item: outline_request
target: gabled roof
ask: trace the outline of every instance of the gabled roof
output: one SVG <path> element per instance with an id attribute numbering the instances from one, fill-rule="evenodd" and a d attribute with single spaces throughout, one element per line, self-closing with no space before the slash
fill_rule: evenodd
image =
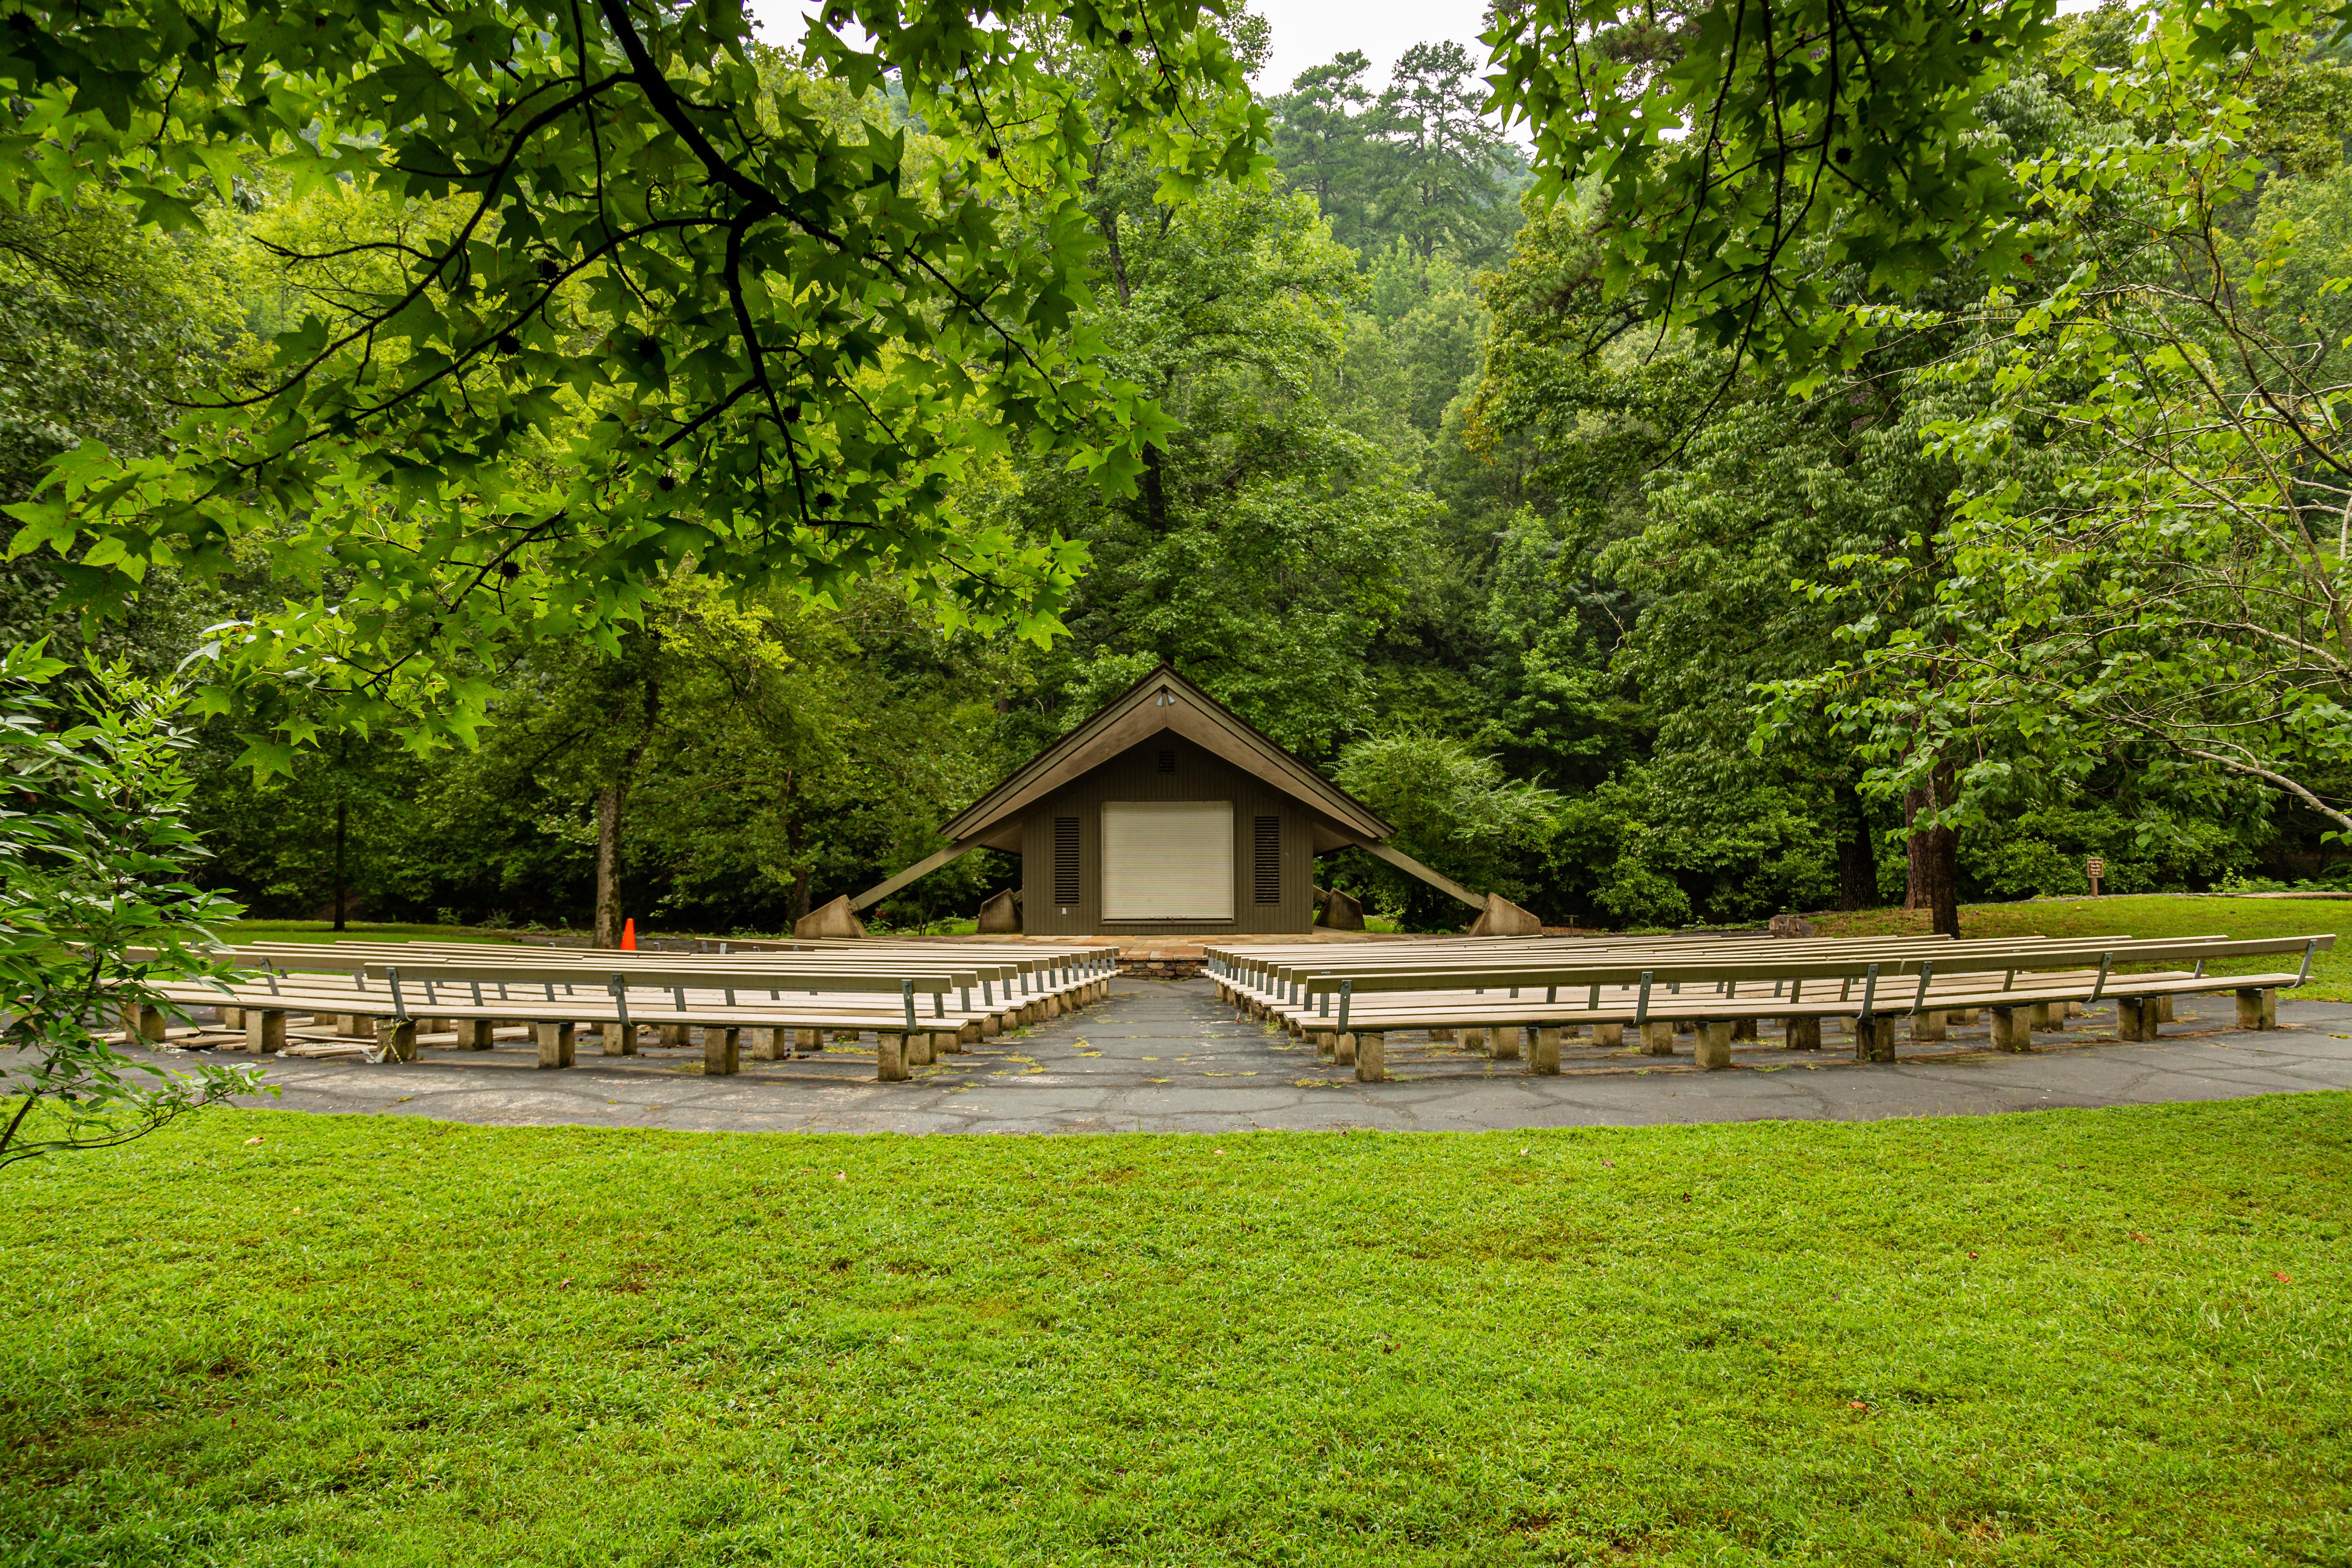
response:
<path id="1" fill-rule="evenodd" d="M 940 829 L 950 840 L 962 844 L 991 833 L 1042 797 L 1157 733 L 1172 731 L 1311 807 L 1365 841 L 1386 839 L 1393 830 L 1389 823 L 1164 664 L 1105 705 Z"/>

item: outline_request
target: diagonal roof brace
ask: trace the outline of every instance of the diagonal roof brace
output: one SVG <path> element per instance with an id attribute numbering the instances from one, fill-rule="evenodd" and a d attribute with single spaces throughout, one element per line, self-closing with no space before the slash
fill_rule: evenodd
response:
<path id="1" fill-rule="evenodd" d="M 850 909 L 862 911 L 906 886 L 982 846 L 977 839 L 969 839 L 949 846 L 898 873 L 884 882 L 850 900 Z"/>
<path id="2" fill-rule="evenodd" d="M 1487 905 L 1486 898 L 1471 891 L 1467 888 L 1382 842 L 1368 841 L 1358 846 L 1369 853 L 1471 907 L 1483 912 Z"/>

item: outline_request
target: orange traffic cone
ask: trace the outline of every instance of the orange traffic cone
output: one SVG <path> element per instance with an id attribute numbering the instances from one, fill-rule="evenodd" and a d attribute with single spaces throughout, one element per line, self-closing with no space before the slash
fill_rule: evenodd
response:
<path id="1" fill-rule="evenodd" d="M 633 918 L 625 920 L 620 945 L 622 951 L 636 951 L 637 946 Z"/>

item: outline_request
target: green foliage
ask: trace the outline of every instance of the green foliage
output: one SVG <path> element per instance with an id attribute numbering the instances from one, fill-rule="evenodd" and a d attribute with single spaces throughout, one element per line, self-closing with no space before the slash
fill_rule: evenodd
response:
<path id="1" fill-rule="evenodd" d="M 2051 37 L 2056 0 L 2002 0 L 1966 6 L 1857 9 L 1829 1 L 1707 0 L 1664 13 L 1600 0 L 1543 0 L 1501 10 L 1488 37 L 1497 56 L 1495 102 L 1532 134 L 1540 193 L 1559 196 L 1588 181 L 1601 195 L 1599 273 L 1605 293 L 1634 300 L 1643 320 L 1694 332 L 1706 344 L 1811 366 L 1847 364 L 1873 342 L 1883 316 L 1868 303 L 1838 297 L 1843 278 L 1863 279 L 1867 301 L 1906 299 L 1942 272 L 1963 262 L 2004 278 L 2033 243 L 2024 199 L 1997 147 L 1979 135 L 1984 98 Z M 2285 7 L 2214 7 L 2231 19 Z"/>
<path id="2" fill-rule="evenodd" d="M 1362 290 L 1351 255 L 1332 243 L 1307 197 L 1239 187 L 1213 190 L 1163 220 L 1153 214 L 1148 166 L 1107 159 L 1090 205 L 1118 285 L 1091 318 L 1108 363 L 1150 392 L 1176 426 L 1149 459 L 1135 496 L 1111 500 L 1058 464 L 1023 463 L 1003 476 L 998 509 L 1026 535 L 1054 534 L 1084 543 L 1091 563 L 1066 613 L 1070 641 L 1037 664 L 1035 679 L 1051 713 L 1016 712 L 1001 742 L 1008 767 L 1164 658 L 1287 746 L 1317 752 L 1350 729 L 1364 697 L 1360 649 L 1395 602 L 1397 576 L 1434 510 L 1395 458 L 1337 417 L 1317 374 L 1341 353 L 1347 307 Z"/>
<path id="3" fill-rule="evenodd" d="M 0 653 L 0 767 L 4 767 L 7 803 L 0 807 L 0 979 L 8 1001 L 0 1043 L 14 1053 L 10 1087 L 16 1100 L 0 1129 L 0 1164 L 130 1142 L 187 1112 L 257 1091 L 260 1069 L 201 1064 L 181 1073 L 125 1055 L 101 1037 L 92 1021 L 150 1006 L 185 1019 L 155 988 L 157 980 L 239 977 L 211 955 L 212 928 L 236 916 L 236 905 L 194 887 L 187 874 L 204 852 L 184 821 L 191 786 L 178 755 L 188 742 L 175 723 L 185 700 L 173 686 L 143 680 L 121 665 L 88 668 L 89 688 L 67 709 L 47 689 L 68 668 L 33 644 Z"/>
<path id="4" fill-rule="evenodd" d="M 2232 778 L 2269 787 L 2346 832 L 2352 763 L 2343 515 L 2351 492 L 2341 431 L 2348 390 L 2312 329 L 2339 313 L 2340 217 L 2318 217 L 2308 251 L 2290 213 L 2332 213 L 2326 188 L 2271 187 L 2268 223 L 2244 223 L 2270 173 L 2245 147 L 2276 76 L 2296 74 L 2275 52 L 2213 60 L 2197 17 L 2181 12 L 2146 32 L 2120 69 L 2069 59 L 2097 115 L 2019 174 L 2053 220 L 2050 255 L 2031 287 L 1994 289 L 1972 322 L 1978 332 L 1935 376 L 1955 391 L 1937 429 L 1958 470 L 1947 573 L 1936 585 L 1933 612 L 1792 691 L 1832 701 L 1892 785 L 1919 777 L 1921 733 L 1946 733 L 1977 753 L 1949 815 L 1971 814 L 2015 794 L 2021 752 L 2039 776 L 2081 774 L 2122 743 L 2163 788 L 2185 795 Z"/>
<path id="5" fill-rule="evenodd" d="M 1496 258 L 1517 221 L 1513 203 L 1523 178 L 1518 155 L 1484 110 L 1486 90 L 1475 58 L 1458 43 L 1448 40 L 1414 45 L 1398 58 L 1389 87 L 1375 97 L 1367 80 L 1370 63 L 1360 51 L 1343 51 L 1328 63 L 1300 73 L 1289 92 L 1270 100 L 1273 153 L 1289 186 L 1314 195 L 1337 240 L 1368 258 L 1400 252 L 1424 264 L 1443 255 L 1478 265 Z"/>
<path id="6" fill-rule="evenodd" d="M 187 413 L 167 451 L 142 457 L 88 442 L 58 456 L 13 546 L 70 557 L 60 574 L 95 603 L 117 603 L 158 567 L 213 574 L 261 556 L 284 598 L 217 643 L 216 710 L 239 690 L 305 689 L 291 710 L 264 703 L 253 762 L 281 768 L 329 702 L 338 722 L 401 727 L 416 746 L 478 724 L 495 665 L 532 642 L 616 639 L 661 576 L 689 559 L 726 583 L 829 596 L 877 574 L 930 599 L 947 619 L 1046 632 L 1079 555 L 1062 542 L 971 525 L 950 495 L 976 458 L 1018 447 L 1123 494 L 1167 422 L 1075 326 L 1093 278 L 1080 176 L 1103 139 L 1148 160 L 1160 200 L 1257 173 L 1265 125 L 1222 34 L 1187 0 L 986 11 L 835 6 L 840 34 L 814 25 L 794 60 L 753 48 L 737 0 L 675 5 L 514 0 L 456 13 L 414 5 L 184 8 L 173 0 L 15 0 L 0 39 L 0 75 L 19 107 L 0 139 L 0 206 L 108 198 L 166 230 L 233 222 L 230 200 L 257 165 L 299 197 L 337 184 L 402 219 L 398 233 L 369 232 L 248 372 Z M 884 79 L 898 83 L 921 135 L 887 126 Z M 336 260 L 318 247 L 289 252 L 299 268 Z"/>
<path id="7" fill-rule="evenodd" d="M 1396 830 L 1392 842 L 1409 854 L 1478 890 L 1523 899 L 1530 888 L 1523 868 L 1539 857 L 1553 836 L 1562 803 L 1555 793 L 1527 781 L 1509 778 L 1495 758 L 1475 753 L 1459 742 L 1428 734 L 1396 733 L 1355 741 L 1341 752 L 1333 776 L 1339 784 L 1388 820 Z M 1382 863 L 1367 872 L 1377 907 L 1403 920 L 1411 929 L 1456 929 L 1464 922 L 1460 903 Z"/>
<path id="8" fill-rule="evenodd" d="M 886 1564 L 912 1561 L 1466 1565 L 1559 1562 L 2123 1564 L 2339 1558 L 2348 1506 L 2346 1209 L 2352 1201 L 2352 1100 L 2317 1092 L 2184 1106 L 1989 1117 L 1481 1133 L 931 1138 L 724 1135 L 223 1112 L 90 1166 L 26 1172 L 0 1221 L 0 1286 L 21 1305 L 0 1335 L 0 1550 L 47 1564 L 579 1563 Z"/>

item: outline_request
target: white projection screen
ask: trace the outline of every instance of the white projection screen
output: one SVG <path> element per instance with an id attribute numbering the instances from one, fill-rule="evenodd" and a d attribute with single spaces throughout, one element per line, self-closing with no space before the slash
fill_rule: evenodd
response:
<path id="1" fill-rule="evenodd" d="M 1107 802 L 1103 805 L 1101 879 L 1105 920 L 1232 919 L 1234 911 L 1234 806 L 1230 801 Z"/>

